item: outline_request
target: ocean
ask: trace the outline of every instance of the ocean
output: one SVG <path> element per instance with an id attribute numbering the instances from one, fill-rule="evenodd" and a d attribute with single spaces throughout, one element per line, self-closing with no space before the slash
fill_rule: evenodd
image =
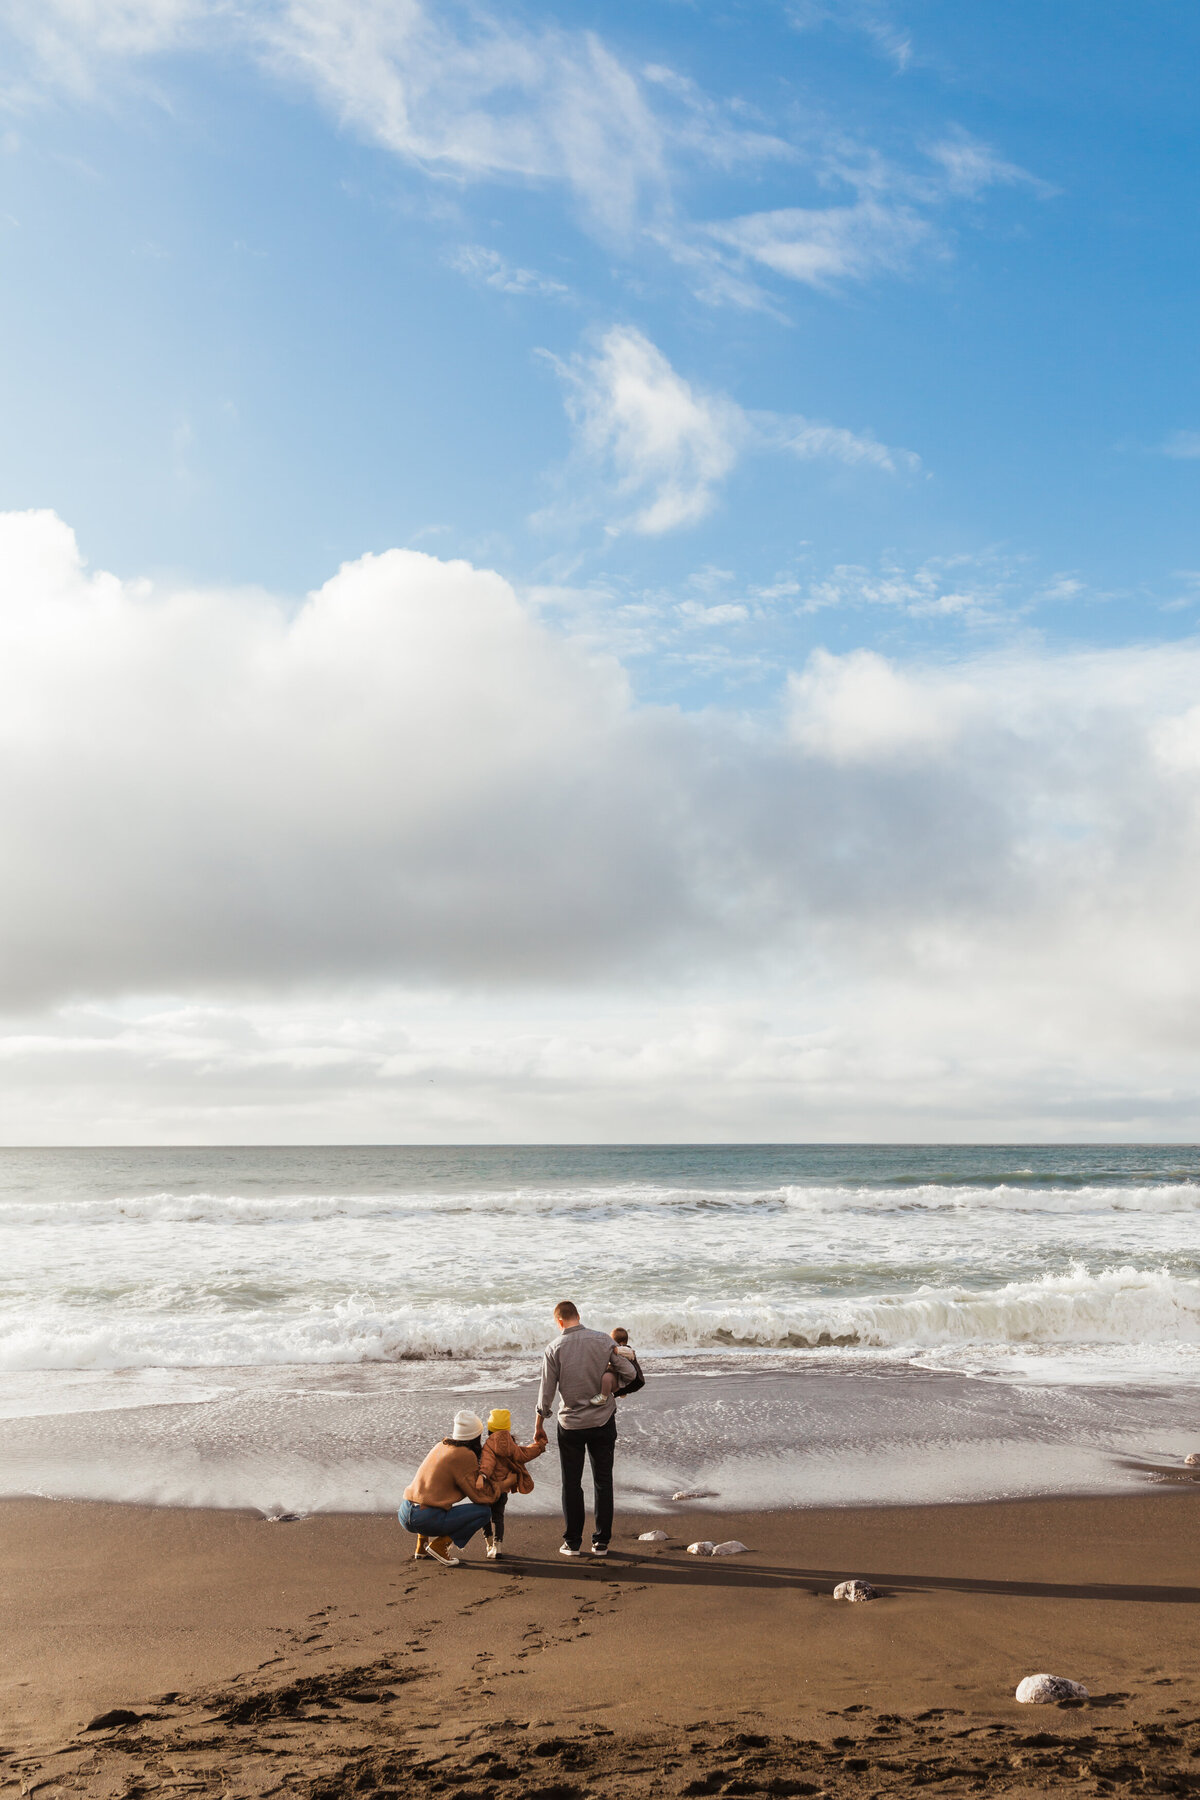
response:
<path id="1" fill-rule="evenodd" d="M 703 1488 L 715 1506 L 875 1502 L 1117 1489 L 1178 1476 L 1200 1398 L 1200 1153 L 1188 1147 L 655 1146 L 649 1147 L 339 1148 L 0 1151 L 0 1492 L 291 1511 L 388 1509 L 456 1406 L 506 1404 L 530 1427 L 537 1367 L 557 1298 L 572 1297 L 593 1326 L 626 1325 L 647 1369 L 647 1387 L 620 1407 L 622 1493 L 652 1510 L 679 1488 Z M 529 1503 L 553 1505 L 552 1474 Z"/>

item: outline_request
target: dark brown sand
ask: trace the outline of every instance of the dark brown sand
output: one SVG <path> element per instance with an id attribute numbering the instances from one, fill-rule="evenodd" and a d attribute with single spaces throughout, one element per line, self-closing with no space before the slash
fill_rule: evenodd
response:
<path id="1" fill-rule="evenodd" d="M 1200 1495 L 1188 1493 L 979 1505 L 620 1520 L 612 1558 L 602 1564 L 559 1559 L 555 1523 L 510 1513 L 510 1558 L 487 1564 L 478 1538 L 458 1570 L 409 1561 L 413 1542 L 391 1518 L 331 1516 L 271 1525 L 245 1515 L 34 1501 L 0 1504 L 0 1796 L 61 1796 L 387 1800 L 434 1793 L 452 1800 L 602 1800 L 611 1795 L 1000 1793 L 1189 1793 L 1200 1788 Z M 1018 1678 L 1042 1669 L 1084 1681 L 1092 1700 L 1067 1709 L 1016 1705 Z M 690 1538 L 729 1536 L 751 1545 L 748 1556 L 704 1563 L 682 1553 Z M 884 1596 L 863 1606 L 833 1602 L 832 1585 L 847 1575 L 871 1578 Z M 639 1545 L 638 1531 L 670 1528 L 669 1546 Z M 137 1717 L 96 1724 L 115 1708 Z"/>

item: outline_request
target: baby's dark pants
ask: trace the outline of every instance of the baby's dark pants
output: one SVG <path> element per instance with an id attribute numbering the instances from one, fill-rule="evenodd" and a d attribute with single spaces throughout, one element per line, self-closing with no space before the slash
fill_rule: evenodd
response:
<path id="1" fill-rule="evenodd" d="M 505 1493 L 500 1495 L 491 1507 L 491 1520 L 490 1535 L 497 1541 L 503 1541 L 504 1535 L 505 1510 L 509 1496 Z"/>

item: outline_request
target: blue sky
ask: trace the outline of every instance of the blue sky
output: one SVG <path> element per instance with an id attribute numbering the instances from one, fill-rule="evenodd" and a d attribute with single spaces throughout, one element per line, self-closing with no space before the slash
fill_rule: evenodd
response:
<path id="1" fill-rule="evenodd" d="M 1146 945 L 1189 930 L 1191 799 L 1178 815 L 1200 578 L 1196 296 L 1200 16 L 1183 4 L 1085 6 L 1081 1 L 781 0 L 781 4 L 417 5 L 416 0 L 0 0 L 0 512 L 57 519 L 13 528 L 12 618 L 109 570 L 148 636 L 140 650 L 94 646 L 128 715 L 150 719 L 175 666 L 158 660 L 164 619 L 190 605 L 246 634 L 303 615 L 305 598 L 345 565 L 393 551 L 464 560 L 510 585 L 521 640 L 516 732 L 560 653 L 590 669 L 577 705 L 607 717 L 606 682 L 624 692 L 621 733 L 694 731 L 690 749 L 612 753 L 609 797 L 579 841 L 605 869 L 606 820 L 622 810 L 640 756 L 664 783 L 659 821 L 627 821 L 608 909 L 582 915 L 572 954 L 538 956 L 502 932 L 492 966 L 424 933 L 294 921 L 296 955 L 256 974 L 247 920 L 277 901 L 243 847 L 213 841 L 211 871 L 238 869 L 224 943 L 207 962 L 115 948 L 122 933 L 68 919 L 43 942 L 22 917 L 9 925 L 13 954 L 75 971 L 13 990 L 14 1042 L 59 1042 L 64 1005 L 177 1021 L 194 1008 L 380 1010 L 400 1032 L 428 1005 L 493 1046 L 489 1094 L 399 1135 L 493 1135 L 507 1095 L 520 1135 L 554 1135 L 548 1088 L 512 1048 L 604 1034 L 642 996 L 639 956 L 668 984 L 655 1007 L 697 1033 L 763 995 L 753 1030 L 792 1045 L 848 1030 L 875 1072 L 838 1110 L 794 1111 L 793 1076 L 750 1078 L 717 1135 L 1104 1130 L 1065 1021 L 1077 992 L 1046 1004 L 1052 1048 L 995 1024 L 994 1055 L 1008 1072 L 1002 1100 L 986 1100 L 970 1018 L 940 1009 L 949 971 L 1008 959 L 1044 993 L 1053 943 L 1081 941 L 1057 846 L 1094 855 L 1084 882 L 1124 895 L 1120 917 L 1098 926 L 1080 992 L 1117 959 L 1128 980 L 1104 1081 L 1126 1130 L 1190 1129 L 1191 1038 L 1148 1042 Z M 788 755 L 853 890 L 808 865 L 766 865 L 708 804 L 778 808 Z M 133 1084 L 145 1097 L 111 1129 L 220 1136 L 293 1131 L 285 1097 L 238 1125 L 185 1082 L 164 1114 L 152 1096 L 171 1050 Z M 109 1081 L 21 1101 L 0 1132 L 109 1131 Z M 617 928 L 652 860 L 645 846 L 685 811 L 704 862 L 659 871 L 663 933 Z M 958 1110 L 882 1098 L 890 1056 L 932 1055 L 970 1089 Z M 1127 730 L 1171 791 L 1134 790 L 1110 812 L 1109 747 Z M 393 1102 L 322 1098 L 319 1132 L 396 1135 Z M 1162 837 L 1177 911 L 1151 931 L 1132 845 Z M 926 877 L 893 865 L 876 837 L 897 782 Z M 681 1061 L 636 1134 L 690 1135 Z M 428 853 L 392 818 L 365 825 L 357 856 L 386 841 L 404 882 Z M 623 1135 L 621 1088 L 565 1135 Z M 468 642 L 432 659 L 450 692 L 477 679 Z M 43 721 L 70 717 L 68 681 L 48 650 Z M 178 896 L 146 901 L 144 940 L 168 939 Z M 103 791 L 129 820 L 148 804 L 115 772 Z M 115 771 L 155 759 L 151 735 L 112 750 Z M 227 799 L 194 787 L 198 842 Z M 673 760 L 710 770 L 684 807 Z M 996 895 L 1040 875 L 1005 924 Z M 886 926 L 875 916 L 882 869 L 899 897 Z M 980 786 L 948 800 L 949 764 Z M 623 1067 L 653 1027 L 629 1022 Z M 540 738 L 543 776 L 559 762 L 553 731 Z M 748 872 L 717 899 L 711 869 Z"/>
<path id="2" fill-rule="evenodd" d="M 1197 550 L 1193 519 L 1197 458 L 1163 455 L 1200 421 L 1193 315 L 1197 274 L 1195 114 L 1190 78 L 1200 25 L 1187 5 L 1093 9 L 1080 5 L 625 6 L 506 9 L 504 34 L 549 64 L 585 60 L 588 29 L 638 92 L 656 141 L 644 144 L 603 120 L 600 162 L 574 181 L 470 165 L 464 153 L 397 154 L 370 115 L 368 52 L 341 73 L 337 94 L 256 47 L 253 31 L 216 5 L 189 27 L 174 7 L 147 5 L 147 55 L 92 48 L 66 8 L 60 46 L 33 60 L 14 42 L 4 176 L 3 405 L 0 487 L 8 506 L 52 505 L 73 523 L 94 563 L 306 590 L 363 550 L 414 543 L 492 563 L 516 580 L 676 587 L 713 565 L 738 589 L 824 579 L 837 564 L 914 566 L 961 556 L 980 590 L 1008 565 L 1002 612 L 1051 635 L 1102 642 L 1175 632 Z M 921 470 L 894 475 L 764 452 L 744 455 L 691 526 L 608 539 L 603 498 L 581 519 L 562 500 L 581 479 L 553 357 L 569 362 L 614 325 L 638 330 L 687 381 L 749 409 L 813 418 L 915 453 Z M 705 228 L 776 211 L 861 208 L 815 286 L 731 251 L 731 268 L 678 260 L 719 248 Z M 894 642 L 931 629 L 853 608 L 805 624 L 813 641 Z M 454 92 L 434 94 L 420 123 L 431 143 L 453 143 Z M 529 94 L 480 99 L 498 120 L 495 165 Z M 442 9 L 443 28 L 468 49 L 487 34 L 463 9 Z M 960 178 L 936 159 L 939 145 L 964 153 Z"/>

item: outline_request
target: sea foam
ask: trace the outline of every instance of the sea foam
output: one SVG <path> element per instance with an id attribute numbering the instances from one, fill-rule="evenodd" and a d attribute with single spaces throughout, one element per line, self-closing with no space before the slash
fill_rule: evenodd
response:
<path id="1" fill-rule="evenodd" d="M 925 1285 L 910 1293 L 784 1301 L 749 1296 L 724 1302 L 686 1296 L 674 1305 L 631 1304 L 622 1316 L 639 1348 L 651 1351 L 823 1350 L 856 1348 L 895 1352 L 966 1346 L 1200 1345 L 1200 1281 L 1125 1265 L 1090 1275 L 1085 1269 L 982 1289 Z M 538 1352 L 547 1339 L 545 1306 L 452 1305 L 380 1306 L 368 1296 L 301 1310 L 267 1307 L 254 1312 L 198 1309 L 140 1313 L 127 1307 L 93 1313 L 60 1305 L 0 1318 L 0 1369 L 224 1368 L 396 1361 Z"/>

